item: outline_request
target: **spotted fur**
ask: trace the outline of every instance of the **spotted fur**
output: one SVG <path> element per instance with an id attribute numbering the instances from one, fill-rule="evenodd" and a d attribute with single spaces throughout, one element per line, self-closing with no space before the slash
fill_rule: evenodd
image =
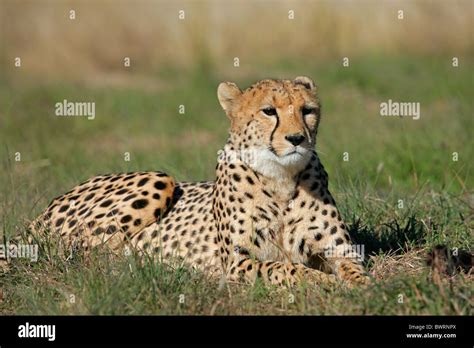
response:
<path id="1" fill-rule="evenodd" d="M 86 248 L 105 243 L 117 250 L 127 243 L 141 251 L 160 255 L 162 259 L 180 258 L 190 265 L 211 273 L 223 276 L 229 281 L 240 281 L 254 282 L 258 277 L 271 284 L 294 285 L 303 281 L 324 285 L 334 284 L 338 278 L 351 285 L 368 282 L 357 253 L 353 250 L 347 228 L 328 189 L 328 176 L 314 149 L 320 117 L 320 104 L 313 81 L 306 77 L 299 77 L 294 80 L 263 80 L 242 92 L 234 83 L 221 83 L 218 89 L 218 99 L 231 123 L 228 141 L 219 153 L 215 181 L 194 183 L 186 182 L 175 183 L 173 178 L 159 172 L 147 172 L 101 176 L 93 178 L 54 200 L 46 210 L 32 225 L 33 231 L 49 230 L 59 234 L 69 242 L 78 242 Z"/>

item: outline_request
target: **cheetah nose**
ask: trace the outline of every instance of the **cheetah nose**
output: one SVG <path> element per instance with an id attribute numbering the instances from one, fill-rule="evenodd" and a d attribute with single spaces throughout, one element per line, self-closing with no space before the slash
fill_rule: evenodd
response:
<path id="1" fill-rule="evenodd" d="M 285 139 L 291 143 L 292 145 L 297 146 L 302 143 L 305 139 L 305 138 L 303 135 L 299 134 L 291 134 L 293 135 L 289 135 L 285 136 Z"/>

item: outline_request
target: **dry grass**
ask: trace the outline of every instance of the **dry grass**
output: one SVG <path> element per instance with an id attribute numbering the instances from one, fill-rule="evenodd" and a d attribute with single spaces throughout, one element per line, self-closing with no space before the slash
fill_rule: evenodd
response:
<path id="1" fill-rule="evenodd" d="M 403 275 L 412 276 L 419 276 L 426 268 L 426 264 L 427 248 L 420 248 L 418 249 L 413 249 L 407 252 L 400 254 L 400 252 L 396 250 L 391 251 L 385 254 L 379 255 L 374 255 L 370 256 L 370 261 L 373 265 L 370 274 L 377 280 L 386 280 L 391 278 L 391 277 Z"/>

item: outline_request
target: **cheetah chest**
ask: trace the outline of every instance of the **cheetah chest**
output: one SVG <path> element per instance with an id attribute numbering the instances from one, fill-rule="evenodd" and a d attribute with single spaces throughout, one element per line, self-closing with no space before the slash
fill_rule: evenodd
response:
<path id="1" fill-rule="evenodd" d="M 266 185 L 265 188 L 259 188 L 254 190 L 244 191 L 237 195 L 236 201 L 242 204 L 239 206 L 227 206 L 226 209 L 230 216 L 229 222 L 230 226 L 230 230 L 237 247 L 243 247 L 256 257 L 260 259 L 264 259 L 285 260 L 287 252 L 284 249 L 283 244 L 285 232 L 286 220 L 286 213 L 291 202 L 291 198 L 294 192 L 291 190 L 286 191 L 281 189 L 278 191 Z"/>

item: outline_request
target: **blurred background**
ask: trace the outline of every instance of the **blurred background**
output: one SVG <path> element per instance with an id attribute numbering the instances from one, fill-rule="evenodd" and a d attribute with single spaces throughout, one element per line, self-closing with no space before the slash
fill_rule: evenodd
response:
<path id="1" fill-rule="evenodd" d="M 273 64 L 324 64 L 328 67 L 339 66 L 342 57 L 358 58 L 374 55 L 404 55 L 415 54 L 429 56 L 456 55 L 465 60 L 472 51 L 472 34 L 473 6 L 470 0 L 456 1 L 425 0 L 411 1 L 370 1 L 330 0 L 294 1 L 196 0 L 192 1 L 126 0 L 71 1 L 51 0 L 2 0 L 4 63 L 8 65 L 16 55 L 24 58 L 23 72 L 41 79 L 76 81 L 99 84 L 150 86 L 159 86 L 158 74 L 172 68 L 173 75 L 185 79 L 191 70 L 207 66 L 214 74 L 241 78 L 246 75 L 255 78 L 276 73 Z M 122 57 L 131 57 L 132 69 L 124 70 Z M 232 69 L 233 57 L 240 57 L 241 69 Z M 76 20 L 69 19 L 70 9 L 75 11 Z M 404 11 L 403 20 L 398 19 L 398 10 Z M 184 21 L 179 18 L 180 10 L 184 10 Z"/>
<path id="2" fill-rule="evenodd" d="M 324 112 L 316 147 L 332 179 L 333 192 L 344 192 L 350 187 L 374 192 L 383 197 L 428 190 L 465 194 L 472 190 L 473 126 L 473 2 L 469 0 L 365 1 L 220 1 L 206 0 L 184 1 L 118 1 L 0 0 L 0 153 L 2 174 L 0 184 L 4 219 L 31 217 L 53 197 L 92 175 L 114 171 L 163 170 L 183 181 L 213 179 L 217 151 L 225 142 L 228 122 L 217 101 L 216 88 L 220 81 L 231 80 L 243 88 L 262 78 L 292 78 L 299 75 L 310 75 L 319 87 Z M 55 104 L 64 100 L 96 102 L 96 118 L 55 116 Z M 380 103 L 388 101 L 420 102 L 421 119 L 380 116 Z M 179 114 L 179 105 L 185 105 L 185 114 Z M 124 66 L 125 57 L 130 57 L 130 67 Z M 21 58 L 21 67 L 15 66 L 15 58 Z M 349 66 L 343 66 L 344 57 L 349 58 Z M 342 160 L 345 152 L 349 153 L 349 161 Z M 457 58 L 458 66 L 453 66 L 453 58 Z"/>

